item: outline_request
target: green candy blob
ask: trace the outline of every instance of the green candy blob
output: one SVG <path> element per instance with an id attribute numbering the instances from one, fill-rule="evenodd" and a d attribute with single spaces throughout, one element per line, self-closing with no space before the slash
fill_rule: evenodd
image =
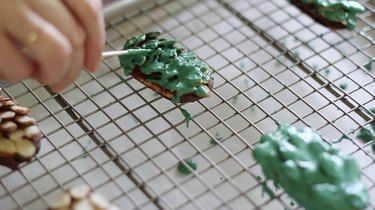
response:
<path id="1" fill-rule="evenodd" d="M 320 135 L 311 128 L 297 128 L 287 124 L 280 124 L 275 132 L 268 133 L 261 137 L 261 143 L 255 147 L 252 154 L 256 160 L 262 167 L 263 172 L 267 178 L 273 180 L 277 184 L 284 188 L 287 193 L 296 201 L 307 210 L 357 210 L 366 208 L 369 203 L 369 197 L 366 188 L 362 182 L 360 176 L 360 171 L 354 159 L 345 155 L 339 150 L 324 143 Z"/>
<path id="2" fill-rule="evenodd" d="M 350 30 L 354 29 L 356 25 L 356 16 L 358 13 L 362 13 L 365 11 L 365 7 L 363 6 L 359 3 L 355 1 L 351 0 L 299 0 L 304 4 L 314 4 L 317 8 L 316 12 L 320 14 L 322 16 L 331 21 L 344 23 Z"/>
<path id="3" fill-rule="evenodd" d="M 195 171 L 197 168 L 197 164 L 194 160 L 188 159 L 189 160 L 185 160 L 185 163 L 191 168 L 186 167 L 183 163 L 180 162 L 178 166 L 177 165 L 177 169 L 180 173 L 185 174 L 190 174 L 192 173 L 191 169 Z"/>
<path id="4" fill-rule="evenodd" d="M 184 95 L 184 94 L 193 93 L 203 97 L 207 96 L 210 90 L 206 86 L 209 82 L 212 79 L 206 63 L 197 59 L 196 55 L 191 52 L 184 52 L 184 48 L 179 46 L 175 46 L 177 41 L 159 38 L 160 32 L 151 32 L 133 37 L 126 42 L 123 49 L 126 50 L 132 49 L 128 54 L 119 56 L 120 64 L 124 69 L 125 75 L 130 75 L 136 67 L 140 68 L 142 73 L 149 76 L 148 81 L 157 84 L 165 89 L 175 93 L 175 96 L 171 99 L 175 103 L 180 103 L 180 97 Z M 158 78 L 151 76 L 156 74 Z"/>
<path id="5" fill-rule="evenodd" d="M 367 125 L 363 128 L 361 128 L 357 136 L 357 138 L 363 141 L 364 142 L 369 142 L 375 139 L 375 126 L 371 124 Z"/>

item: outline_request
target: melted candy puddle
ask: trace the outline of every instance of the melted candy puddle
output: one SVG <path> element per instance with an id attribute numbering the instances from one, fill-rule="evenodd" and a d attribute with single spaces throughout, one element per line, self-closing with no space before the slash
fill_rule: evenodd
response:
<path id="1" fill-rule="evenodd" d="M 185 159 L 185 163 L 190 167 L 185 166 L 181 161 L 177 167 L 177 170 L 182 174 L 186 174 L 184 175 L 191 174 L 193 169 L 194 172 L 197 168 L 197 165 L 195 161 L 190 159 L 186 160 Z"/>
<path id="2" fill-rule="evenodd" d="M 215 145 L 219 143 L 217 142 L 219 142 L 224 138 L 222 137 L 221 137 L 219 132 L 216 132 L 214 136 L 216 136 L 210 140 L 210 143 Z"/>
<path id="3" fill-rule="evenodd" d="M 339 86 L 342 90 L 346 90 L 348 88 L 348 84 L 345 82 L 340 84 L 339 85 Z"/>

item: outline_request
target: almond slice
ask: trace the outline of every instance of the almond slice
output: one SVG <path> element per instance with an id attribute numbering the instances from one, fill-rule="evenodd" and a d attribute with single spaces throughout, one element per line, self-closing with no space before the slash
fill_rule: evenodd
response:
<path id="1" fill-rule="evenodd" d="M 74 204 L 73 209 L 74 210 L 96 210 L 95 207 L 93 207 L 90 203 L 88 199 L 84 199 L 86 200 L 82 200 Z"/>
<path id="2" fill-rule="evenodd" d="M 4 120 L 11 119 L 15 117 L 16 113 L 12 111 L 4 111 L 6 112 L 1 112 L 0 114 L 0 118 Z"/>
<path id="3" fill-rule="evenodd" d="M 34 141 L 39 140 L 41 137 L 41 132 L 39 128 L 35 125 L 31 125 L 33 126 L 30 126 L 24 129 L 24 133 L 26 137 Z"/>
<path id="4" fill-rule="evenodd" d="M 14 105 L 10 107 L 11 110 L 19 114 L 25 115 L 29 113 L 29 109 L 28 108 L 16 105 Z"/>
<path id="5" fill-rule="evenodd" d="M 36 123 L 34 119 L 28 116 L 19 116 L 15 118 L 16 122 L 22 126 L 27 126 L 34 125 Z"/>
<path id="6" fill-rule="evenodd" d="M 120 210 L 120 208 L 115 205 L 112 204 L 109 208 L 105 209 L 108 210 Z"/>
<path id="7" fill-rule="evenodd" d="M 36 148 L 33 142 L 26 140 L 22 141 L 16 141 L 16 146 L 18 155 L 26 159 L 33 157 L 36 151 Z"/>
<path id="8" fill-rule="evenodd" d="M 12 121 L 6 121 L 8 122 L 1 123 L 0 126 L 0 131 L 3 133 L 9 133 L 13 131 L 17 130 L 17 124 Z"/>
<path id="9" fill-rule="evenodd" d="M 69 194 L 65 192 L 66 193 L 61 194 L 61 195 L 51 202 L 49 202 L 50 209 L 49 207 L 49 209 L 53 210 L 68 209 L 68 208 L 71 204 L 71 198 Z"/>
<path id="10" fill-rule="evenodd" d="M 97 208 L 101 210 L 103 210 L 107 209 L 110 205 L 109 201 L 103 196 L 100 194 L 96 193 L 92 193 L 90 196 L 90 200 L 93 205 Z"/>
<path id="11" fill-rule="evenodd" d="M 4 99 L 4 100 L 3 104 L 4 102 L 4 106 L 11 106 L 15 105 L 14 101 L 11 100 L 13 99 L 8 98 Z"/>
<path id="12" fill-rule="evenodd" d="M 18 141 L 23 141 L 24 139 L 24 131 L 20 130 L 16 130 L 18 131 L 11 132 L 9 135 L 9 137 L 11 140 Z"/>
<path id="13" fill-rule="evenodd" d="M 86 197 L 90 194 L 91 190 L 91 188 L 87 185 L 79 185 L 81 186 L 77 186 L 70 189 L 69 192 L 71 196 L 74 200 L 78 200 L 82 199 Z"/>
<path id="14" fill-rule="evenodd" d="M 0 155 L 3 156 L 8 156 L 10 157 L 16 154 L 17 150 L 16 146 L 14 142 L 8 139 L 0 139 Z"/>

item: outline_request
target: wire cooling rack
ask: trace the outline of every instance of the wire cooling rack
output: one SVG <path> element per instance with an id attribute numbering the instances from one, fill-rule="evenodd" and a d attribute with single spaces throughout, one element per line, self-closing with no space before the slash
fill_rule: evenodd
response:
<path id="1" fill-rule="evenodd" d="M 37 120 L 44 134 L 42 148 L 35 160 L 15 171 L 0 167 L 0 206 L 1 210 L 14 209 L 47 209 L 47 201 L 66 188 L 85 182 L 124 209 L 300 209 L 283 191 L 270 187 L 275 193 L 274 199 L 262 193 L 262 186 L 256 178 L 263 175 L 251 155 L 251 149 L 259 140 L 262 134 L 276 129 L 274 119 L 299 126 L 312 126 L 329 142 L 339 139 L 345 134 L 349 137 L 336 145 L 357 160 L 362 172 L 362 176 L 372 199 L 370 209 L 375 209 L 375 158 L 371 146 L 372 142 L 364 143 L 355 138 L 361 128 L 372 121 L 375 116 L 368 110 L 375 108 L 374 79 L 375 66 L 368 70 L 370 59 L 375 57 L 375 2 L 368 0 L 360 1 L 368 10 L 359 16 L 357 28 L 353 31 L 333 31 L 318 24 L 285 0 L 205 0 L 160 1 L 146 8 L 117 15 L 112 14 L 107 25 L 106 50 L 118 50 L 129 37 L 153 30 L 160 30 L 167 36 L 174 37 L 208 63 L 213 72 L 215 87 L 212 97 L 197 102 L 178 106 L 154 93 L 130 77 L 125 77 L 116 57 L 105 59 L 98 71 L 93 74 L 84 71 L 75 83 L 59 95 L 52 94 L 43 86 L 31 80 L 5 87 L 4 92 L 15 99 L 22 105 L 30 107 L 32 116 Z M 176 170 L 177 163 L 185 159 L 194 159 L 199 167 L 192 175 L 180 175 Z M 193 120 L 186 126 L 180 109 L 185 109 L 192 114 Z"/>

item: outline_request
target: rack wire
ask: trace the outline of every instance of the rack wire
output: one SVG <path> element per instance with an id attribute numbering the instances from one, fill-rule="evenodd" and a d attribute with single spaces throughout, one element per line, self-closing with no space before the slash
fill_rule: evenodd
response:
<path id="1" fill-rule="evenodd" d="M 61 94 L 52 94 L 47 88 L 30 79 L 14 85 L 5 85 L 4 92 L 32 110 L 31 114 L 38 122 L 44 134 L 41 151 L 35 160 L 15 171 L 0 167 L 0 209 L 46 209 L 49 200 L 64 189 L 80 183 L 86 183 L 124 209 L 300 209 L 285 192 L 269 187 L 276 193 L 274 198 L 262 193 L 262 185 L 257 178 L 263 174 L 251 155 L 251 149 L 259 140 L 262 134 L 276 129 L 275 120 L 301 126 L 310 126 L 317 130 L 329 144 L 346 134 L 349 138 L 335 144 L 358 161 L 363 179 L 372 198 L 370 209 L 375 209 L 375 158 L 371 146 L 373 142 L 364 143 L 355 138 L 360 129 L 373 121 L 374 115 L 368 110 L 375 108 L 374 79 L 375 66 L 367 70 L 370 59 L 375 57 L 375 1 L 361 0 L 367 11 L 359 16 L 357 28 L 353 31 L 342 30 L 334 31 L 321 26 L 285 0 L 212 0 L 168 1 L 164 0 L 130 13 L 113 16 L 107 23 L 106 50 L 119 50 L 129 37 L 153 30 L 159 30 L 168 36 L 174 37 L 208 63 L 213 72 L 215 86 L 212 97 L 193 103 L 176 105 L 154 93 L 132 78 L 124 76 L 116 56 L 104 59 L 98 71 L 92 74 L 83 70 L 78 80 Z M 198 163 L 198 169 L 190 175 L 181 175 L 176 170 L 177 163 L 186 159 L 193 159 Z M 182 108 L 189 111 L 193 117 L 188 128 L 181 113 Z"/>

